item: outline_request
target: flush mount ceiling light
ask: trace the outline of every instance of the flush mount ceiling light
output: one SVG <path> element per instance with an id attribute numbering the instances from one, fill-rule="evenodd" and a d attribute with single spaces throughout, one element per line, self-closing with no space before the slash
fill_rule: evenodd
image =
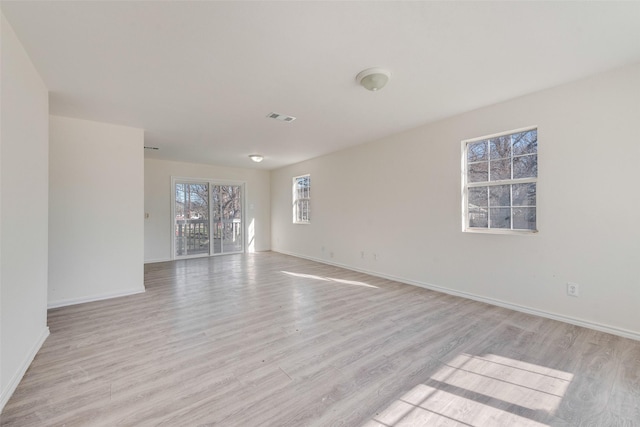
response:
<path id="1" fill-rule="evenodd" d="M 252 154 L 248 157 L 253 161 L 257 163 L 262 162 L 264 158 L 262 155 L 258 154 Z"/>
<path id="2" fill-rule="evenodd" d="M 392 74 L 387 70 L 380 68 L 370 68 L 360 72 L 356 77 L 356 81 L 362 86 L 368 90 L 372 91 L 376 91 L 384 87 L 390 78 Z"/>

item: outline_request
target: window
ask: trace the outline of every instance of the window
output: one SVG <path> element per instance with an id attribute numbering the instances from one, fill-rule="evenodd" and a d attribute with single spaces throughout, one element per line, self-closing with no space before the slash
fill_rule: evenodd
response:
<path id="1" fill-rule="evenodd" d="M 463 231 L 508 232 L 537 232 L 537 217 L 536 206 L 538 165 L 537 150 L 537 128 L 528 128 L 507 133 L 463 141 L 463 213 Z"/>
<path id="2" fill-rule="evenodd" d="M 310 222 L 310 175 L 304 175 L 293 178 L 293 223 L 300 223 L 304 224 Z"/>

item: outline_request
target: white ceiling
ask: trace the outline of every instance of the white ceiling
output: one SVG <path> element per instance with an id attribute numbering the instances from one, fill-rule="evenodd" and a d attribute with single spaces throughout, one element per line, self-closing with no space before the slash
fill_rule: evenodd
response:
<path id="1" fill-rule="evenodd" d="M 270 2 L 186 2 L 52 2 L 2 1 L 2 9 L 50 89 L 50 113 L 146 129 L 145 144 L 161 148 L 144 154 L 149 157 L 241 167 L 276 168 L 409 129 L 425 123 L 628 64 L 640 62 L 640 2 L 372 2 Z M 386 67 L 393 73 L 390 83 L 380 92 L 369 92 L 355 84 L 356 73 L 372 66 Z M 265 117 L 272 111 L 297 117 L 293 123 L 279 122 Z M 253 152 L 266 156 L 262 164 L 254 164 L 246 157 Z"/>

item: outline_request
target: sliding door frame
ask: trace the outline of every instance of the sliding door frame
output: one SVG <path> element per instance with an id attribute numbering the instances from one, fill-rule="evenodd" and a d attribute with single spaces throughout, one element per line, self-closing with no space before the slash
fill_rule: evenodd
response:
<path id="1" fill-rule="evenodd" d="M 246 218 L 246 183 L 242 181 L 187 177 L 171 176 L 171 203 L 170 239 L 171 241 L 171 260 L 196 258 L 225 255 L 246 252 L 246 237 L 248 230 Z M 208 184 L 209 210 L 209 253 L 176 256 L 176 238 L 175 234 L 176 226 L 176 184 Z M 241 203 L 242 217 L 241 221 L 242 227 L 242 251 L 214 253 L 215 244 L 213 240 L 214 223 L 212 193 L 213 186 L 240 186 L 241 196 Z"/>

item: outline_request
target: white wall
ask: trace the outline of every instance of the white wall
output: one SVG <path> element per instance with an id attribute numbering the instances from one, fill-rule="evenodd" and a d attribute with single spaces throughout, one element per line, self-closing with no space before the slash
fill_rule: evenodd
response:
<path id="1" fill-rule="evenodd" d="M 49 306 L 54 307 L 136 293 L 144 291 L 143 276 L 143 208 L 144 190 L 143 159 L 144 131 L 139 129 L 70 118 L 51 116 L 50 123 L 49 290 Z"/>
<path id="2" fill-rule="evenodd" d="M 274 171 L 272 175 L 272 250 L 334 263 L 427 287 L 440 287 L 450 292 L 640 339 L 640 226 L 640 192 L 638 188 L 640 93 L 640 64 L 478 110 L 350 149 Z M 540 232 L 535 235 L 490 235 L 461 233 L 461 140 L 534 125 L 538 125 L 539 145 L 538 222 Z M 291 177 L 310 172 L 312 183 L 312 225 L 291 224 Z M 580 284 L 580 298 L 566 296 L 567 281 Z"/>
<path id="3" fill-rule="evenodd" d="M 47 276 L 48 146 L 48 90 L 3 14 L 0 22 L 1 40 L 1 79 L 0 186 L 0 389 L 0 412 L 17 386 L 36 353 L 48 335 L 46 306 L 47 300 Z"/>
<path id="4" fill-rule="evenodd" d="M 248 241 L 247 251 L 264 251 L 270 249 L 270 175 L 268 171 L 252 169 L 235 168 L 149 159 L 145 159 L 145 212 L 149 214 L 149 218 L 145 219 L 145 262 L 153 262 L 164 261 L 171 259 L 171 236 L 173 224 L 171 216 L 171 177 L 193 178 L 245 182 L 246 234 Z"/>

